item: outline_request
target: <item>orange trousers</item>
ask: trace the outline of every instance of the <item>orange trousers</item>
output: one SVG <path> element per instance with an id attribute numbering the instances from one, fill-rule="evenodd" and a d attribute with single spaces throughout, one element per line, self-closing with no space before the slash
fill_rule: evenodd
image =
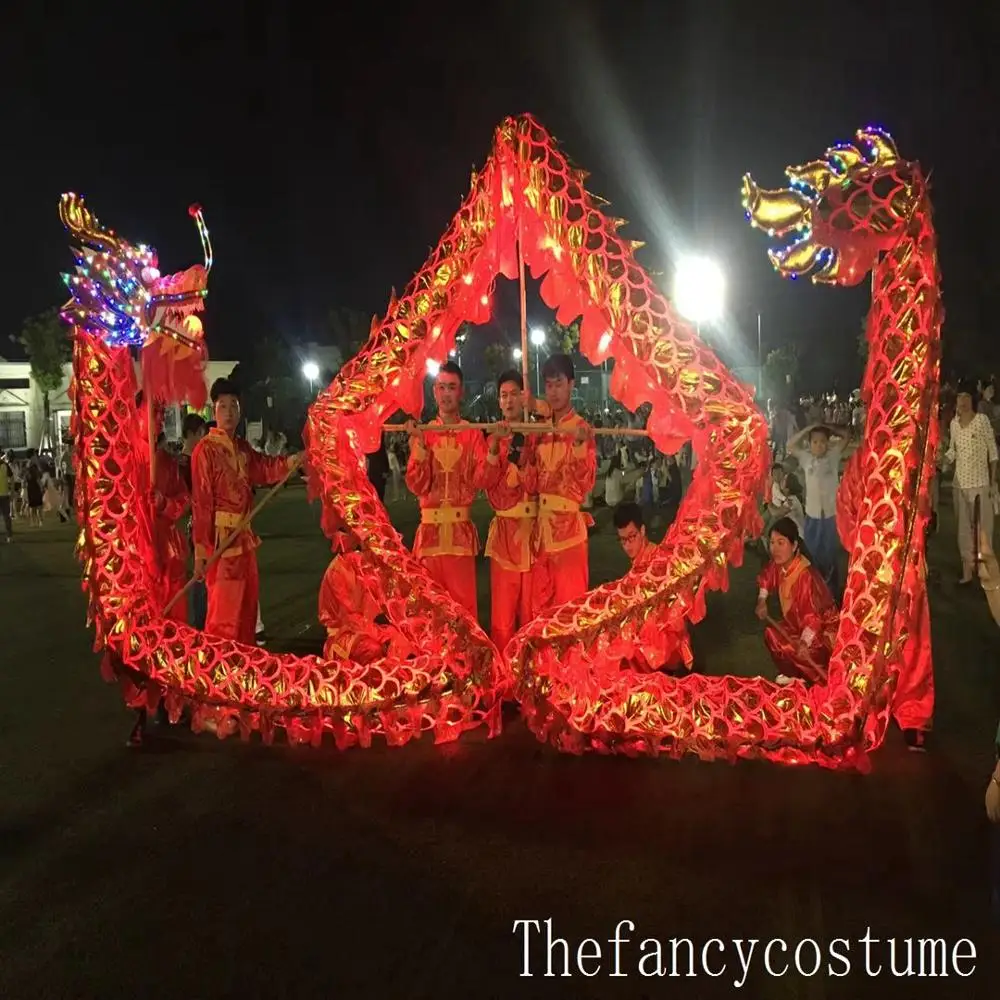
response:
<path id="1" fill-rule="evenodd" d="M 421 556 L 421 563 L 427 570 L 431 578 L 448 592 L 455 601 L 467 609 L 475 619 L 478 613 L 477 600 L 477 584 L 475 556 Z"/>
<path id="2" fill-rule="evenodd" d="M 906 641 L 903 651 L 903 665 L 901 669 L 892 706 L 892 714 L 901 729 L 930 730 L 934 708 L 934 686 L 929 603 L 925 591 L 917 607 L 912 635 Z"/>
<path id="3" fill-rule="evenodd" d="M 257 562 L 255 552 L 249 551 L 230 558 L 222 557 L 209 570 L 206 577 L 208 596 L 208 610 L 204 629 L 207 633 L 234 640 L 249 645 L 254 645 L 257 616 L 259 585 Z"/>
<path id="4" fill-rule="evenodd" d="M 532 571 L 522 572 L 503 568 L 495 560 L 491 560 L 491 638 L 498 649 L 502 651 L 518 629 L 526 625 L 532 618 Z"/>
<path id="5" fill-rule="evenodd" d="M 799 637 L 782 628 L 769 625 L 764 629 L 764 642 L 775 663 L 779 673 L 789 677 L 801 677 L 809 683 L 823 683 L 826 679 L 829 659 L 831 652 L 821 640 L 819 645 L 814 645 L 812 649 L 812 657 L 803 657 L 799 651 Z"/>
<path id="6" fill-rule="evenodd" d="M 181 566 L 178 574 L 174 568 L 167 575 L 167 592 L 164 604 L 172 599 L 187 583 L 186 566 Z M 188 624 L 188 594 L 185 597 L 175 602 L 167 614 L 167 619 L 179 624 Z"/>
<path id="7" fill-rule="evenodd" d="M 584 595 L 589 588 L 589 560 L 588 545 L 586 541 L 574 547 L 553 553 L 541 553 L 534 565 L 532 572 L 532 610 L 534 615 Z"/>

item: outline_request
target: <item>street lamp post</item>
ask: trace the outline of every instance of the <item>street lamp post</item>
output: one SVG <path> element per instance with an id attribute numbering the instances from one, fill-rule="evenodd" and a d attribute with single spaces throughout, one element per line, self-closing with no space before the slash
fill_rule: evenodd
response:
<path id="1" fill-rule="evenodd" d="M 530 335 L 532 344 L 535 348 L 536 389 L 536 396 L 541 396 L 540 371 L 540 357 L 541 349 L 544 345 L 546 341 L 546 335 L 545 330 L 537 327 L 532 329 Z"/>
<path id="2" fill-rule="evenodd" d="M 758 403 L 762 396 L 762 348 L 761 325 L 761 313 L 758 309 L 757 314 L 757 356 L 758 364 L 757 389 Z"/>

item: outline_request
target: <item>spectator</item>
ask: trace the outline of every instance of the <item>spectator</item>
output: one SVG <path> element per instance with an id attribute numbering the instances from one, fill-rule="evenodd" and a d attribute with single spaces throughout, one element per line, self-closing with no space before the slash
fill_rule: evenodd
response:
<path id="1" fill-rule="evenodd" d="M 956 415 L 951 421 L 949 446 L 945 457 L 948 464 L 954 464 L 953 491 L 957 521 L 958 543 L 962 561 L 962 575 L 958 583 L 963 586 L 971 584 L 975 578 L 978 539 L 984 535 L 992 549 L 993 531 L 993 496 L 996 485 L 998 450 L 992 426 L 985 414 L 975 412 L 974 389 L 968 382 L 959 386 L 956 398 Z M 977 524 L 982 528 L 982 536 L 976 533 Z"/>
<path id="2" fill-rule="evenodd" d="M 12 490 L 14 476 L 8 453 L 0 454 L 0 516 L 4 522 L 6 542 L 11 542 L 13 537 L 12 524 Z"/>

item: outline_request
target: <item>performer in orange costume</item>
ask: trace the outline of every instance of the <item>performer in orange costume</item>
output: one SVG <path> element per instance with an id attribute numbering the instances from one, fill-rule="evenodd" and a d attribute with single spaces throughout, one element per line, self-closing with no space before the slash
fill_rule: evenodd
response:
<path id="1" fill-rule="evenodd" d="M 683 621 L 678 625 L 669 627 L 650 616 L 642 627 L 632 656 L 623 663 L 623 667 L 647 672 L 677 665 L 667 673 L 684 675 L 691 669 L 694 659 L 689 635 Z M 656 546 L 648 538 L 641 507 L 637 503 L 621 503 L 615 508 L 613 520 L 622 549 L 631 561 L 631 570 L 644 570 L 655 554 Z"/>
<path id="2" fill-rule="evenodd" d="M 274 484 L 301 465 L 302 452 L 288 457 L 266 456 L 255 450 L 244 440 L 234 437 L 241 416 L 238 387 L 227 379 L 218 379 L 211 388 L 216 425 L 196 446 L 191 458 L 193 526 L 196 576 L 201 576 L 214 550 L 229 538 L 252 507 L 253 487 Z M 254 644 L 257 615 L 258 583 L 256 555 L 259 539 L 248 526 L 207 572 L 208 606 L 205 631 L 248 644 Z"/>
<path id="3" fill-rule="evenodd" d="M 499 466 L 499 473 L 495 478 L 490 474 L 491 485 L 485 490 L 496 515 L 491 523 L 484 552 L 490 560 L 491 584 L 491 636 L 498 649 L 503 650 L 518 628 L 527 624 L 532 618 L 532 560 L 531 541 L 538 510 L 537 498 L 530 494 L 526 485 L 527 456 L 523 436 L 515 435 L 499 442 L 497 451 L 489 450 L 487 456 L 488 465 Z M 515 422 L 522 419 L 525 407 L 522 376 L 513 369 L 501 374 L 498 380 L 498 397 L 502 416 L 507 421 Z"/>
<path id="4" fill-rule="evenodd" d="M 596 479 L 596 451 L 592 429 L 572 408 L 571 399 L 575 376 L 572 360 L 565 353 L 549 356 L 542 369 L 546 398 L 558 433 L 542 434 L 531 446 L 526 486 L 530 493 L 539 495 L 539 511 L 533 541 L 536 558 L 532 574 L 533 614 L 581 596 L 589 588 L 588 527 L 594 523 L 590 516 L 581 512 L 581 503 L 594 486 Z"/>
<path id="5" fill-rule="evenodd" d="M 171 597 L 183 588 L 187 580 L 188 545 L 180 521 L 191 502 L 191 495 L 177 458 L 160 446 L 157 451 L 154 474 L 153 505 L 155 516 L 153 530 L 158 566 L 164 585 L 164 606 Z M 186 601 L 176 601 L 168 613 L 168 619 L 186 624 L 188 620 Z M 165 439 L 161 433 L 158 445 Z"/>
<path id="6" fill-rule="evenodd" d="M 363 665 L 386 656 L 390 649 L 400 656 L 409 655 L 413 650 L 401 633 L 390 625 L 378 622 L 384 611 L 374 599 L 365 581 L 365 569 L 362 557 L 352 536 L 346 532 L 339 532 L 333 546 L 342 553 L 332 560 L 323 578 L 319 596 L 319 619 L 328 632 L 323 654 L 328 659 L 349 659 Z"/>
<path id="7" fill-rule="evenodd" d="M 811 683 L 824 682 L 838 626 L 839 614 L 835 601 L 821 574 L 806 557 L 797 525 L 789 518 L 780 518 L 770 529 L 769 540 L 772 559 L 758 578 L 759 592 L 756 613 L 761 620 L 768 620 L 767 598 L 770 593 L 778 592 L 784 621 L 779 624 L 771 622 L 764 631 L 764 641 L 779 670 L 776 680 L 780 684 L 789 684 L 798 676 Z"/>
<path id="8" fill-rule="evenodd" d="M 410 453 L 405 476 L 406 485 L 419 499 L 422 520 L 416 534 L 413 550 L 432 578 L 473 615 L 477 614 L 476 556 L 479 550 L 479 536 L 469 513 L 478 491 L 491 485 L 500 472 L 499 464 L 486 466 L 486 441 L 479 430 L 464 428 L 458 411 L 463 389 L 463 376 L 458 364 L 447 362 L 439 370 L 433 389 L 438 415 L 432 423 L 443 429 L 423 432 L 410 422 Z M 496 437 L 503 435 L 502 427 L 497 428 Z"/>

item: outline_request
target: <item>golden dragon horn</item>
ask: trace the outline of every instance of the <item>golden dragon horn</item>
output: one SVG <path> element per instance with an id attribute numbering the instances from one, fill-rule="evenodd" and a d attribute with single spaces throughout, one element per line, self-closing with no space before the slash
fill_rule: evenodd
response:
<path id="1" fill-rule="evenodd" d="M 60 200 L 59 211 L 60 219 L 71 235 L 83 245 L 93 246 L 103 251 L 112 252 L 120 249 L 121 243 L 113 234 L 102 227 L 97 218 L 85 205 L 83 197 L 71 192 L 63 194 Z"/>
<path id="2" fill-rule="evenodd" d="M 771 235 L 780 236 L 797 228 L 807 222 L 810 209 L 810 202 L 804 195 L 791 189 L 766 190 L 759 187 L 747 173 L 743 179 L 743 204 L 751 224 L 766 231 Z"/>

